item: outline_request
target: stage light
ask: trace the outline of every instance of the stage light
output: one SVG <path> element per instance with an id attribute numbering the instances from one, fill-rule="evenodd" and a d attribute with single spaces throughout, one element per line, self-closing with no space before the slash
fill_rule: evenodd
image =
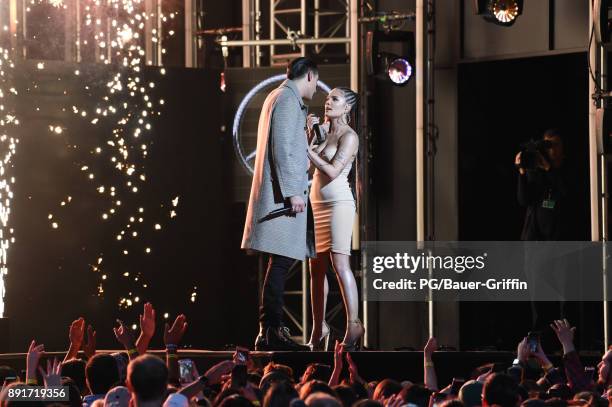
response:
<path id="1" fill-rule="evenodd" d="M 388 32 L 380 31 L 371 31 L 367 33 L 366 42 L 366 70 L 368 75 L 372 75 L 378 79 L 386 81 L 390 80 L 395 85 L 402 86 L 408 83 L 414 74 L 414 51 L 415 47 L 414 36 L 413 32 L 403 31 L 392 31 Z M 400 48 L 399 54 L 386 52 L 380 48 L 385 48 L 390 49 L 389 45 L 393 45 L 393 51 L 397 53 Z"/>
<path id="2" fill-rule="evenodd" d="M 411 64 L 407 60 L 403 58 L 396 58 L 389 63 L 387 71 L 389 77 L 392 82 L 398 85 L 403 85 L 407 83 L 411 78 L 413 69 Z"/>
<path id="3" fill-rule="evenodd" d="M 502 26 L 510 26 L 515 23 L 519 15 L 521 15 L 523 10 L 523 0 L 475 0 L 476 14 L 483 15 L 486 20 Z"/>

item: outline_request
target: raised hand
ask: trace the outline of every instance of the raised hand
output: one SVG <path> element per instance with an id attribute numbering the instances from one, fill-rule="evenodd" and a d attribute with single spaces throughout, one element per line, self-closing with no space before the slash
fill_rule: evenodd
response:
<path id="1" fill-rule="evenodd" d="M 94 356 L 96 352 L 96 332 L 91 325 L 88 325 L 87 330 L 87 339 L 83 346 L 83 350 L 86 357 L 90 358 Z"/>
<path id="2" fill-rule="evenodd" d="M 129 350 L 133 349 L 134 345 L 134 341 L 132 336 L 128 329 L 121 320 L 118 319 L 116 320 L 120 327 L 114 327 L 113 329 L 116 339 L 123 345 L 125 349 L 129 351 Z"/>
<path id="3" fill-rule="evenodd" d="M 573 342 L 576 328 L 571 326 L 567 319 L 561 320 L 556 320 L 550 325 L 562 345 L 564 350 L 564 355 L 576 349 Z"/>
<path id="4" fill-rule="evenodd" d="M 222 377 L 229 374 L 232 370 L 235 365 L 233 361 L 227 360 L 218 363 L 212 367 L 203 375 L 207 378 L 210 385 L 214 385 L 220 383 Z"/>
<path id="5" fill-rule="evenodd" d="M 437 341 L 435 337 L 430 337 L 427 342 L 424 348 L 424 356 L 429 360 L 431 360 L 431 355 L 432 357 L 433 352 L 437 351 L 438 347 Z"/>
<path id="6" fill-rule="evenodd" d="M 35 340 L 32 340 L 27 353 L 26 362 L 26 381 L 36 380 L 36 372 L 41 358 L 44 354 L 44 344 L 36 344 Z"/>
<path id="7" fill-rule="evenodd" d="M 336 340 L 334 350 L 334 365 L 331 377 L 330 378 L 328 384 L 331 387 L 338 385 L 343 366 L 344 348 L 344 344 Z"/>
<path id="8" fill-rule="evenodd" d="M 350 356 L 350 352 L 345 353 L 345 355 L 348 366 L 349 376 L 351 383 L 364 383 L 364 381 L 359 375 L 357 366 L 353 360 L 351 354 Z"/>
<path id="9" fill-rule="evenodd" d="M 60 373 L 61 369 L 61 365 L 57 358 L 53 358 L 53 362 L 47 359 L 47 366 L 46 371 L 41 367 L 39 365 L 39 370 L 44 380 L 44 384 L 46 388 L 57 386 L 61 386 L 61 375 Z"/>
<path id="10" fill-rule="evenodd" d="M 71 343 L 76 349 L 78 351 L 83 343 L 85 327 L 85 321 L 83 317 L 82 317 L 72 322 L 69 329 L 69 338 Z"/>
<path id="11" fill-rule="evenodd" d="M 144 309 L 143 314 L 140 315 L 140 327 L 142 334 L 148 338 L 152 338 L 154 334 L 156 326 L 156 316 L 155 311 L 151 303 L 148 302 L 144 304 Z"/>
<path id="12" fill-rule="evenodd" d="M 342 343 L 337 340 L 336 341 L 334 349 L 334 369 L 337 369 L 336 368 L 340 371 L 342 370 L 343 366 L 343 361 L 344 347 L 343 343 Z"/>
<path id="13" fill-rule="evenodd" d="M 517 346 L 517 358 L 520 362 L 525 363 L 528 359 L 531 353 L 529 346 L 528 339 L 527 337 L 524 337 L 519 343 Z"/>
<path id="14" fill-rule="evenodd" d="M 552 364 L 543 350 L 541 343 L 538 342 L 538 344 L 536 352 L 532 352 L 532 353 L 538 360 L 542 368 L 549 368 L 553 366 Z"/>
<path id="15" fill-rule="evenodd" d="M 246 383 L 248 384 L 244 387 L 240 389 L 241 394 L 250 401 L 253 402 L 258 401 L 258 398 L 253 385 L 250 383 Z"/>
<path id="16" fill-rule="evenodd" d="M 186 316 L 182 314 L 177 316 L 171 328 L 168 323 L 165 324 L 164 331 L 164 341 L 165 345 L 178 345 L 182 338 L 187 327 Z"/>

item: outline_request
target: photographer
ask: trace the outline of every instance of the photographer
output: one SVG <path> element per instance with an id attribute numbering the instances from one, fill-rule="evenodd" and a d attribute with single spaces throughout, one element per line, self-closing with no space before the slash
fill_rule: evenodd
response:
<path id="1" fill-rule="evenodd" d="M 563 165 L 565 156 L 563 142 L 559 133 L 554 130 L 547 130 L 541 140 L 526 143 L 521 151 L 515 156 L 515 164 L 519 172 L 518 187 L 518 201 L 521 206 L 527 207 L 524 224 L 521 235 L 521 241 L 541 241 L 574 240 L 567 220 L 568 177 Z"/>

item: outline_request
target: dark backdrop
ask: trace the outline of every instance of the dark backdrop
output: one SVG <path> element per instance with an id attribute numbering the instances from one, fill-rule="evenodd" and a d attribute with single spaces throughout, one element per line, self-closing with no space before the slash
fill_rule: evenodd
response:
<path id="1" fill-rule="evenodd" d="M 533 138 L 539 138 L 547 128 L 557 128 L 565 138 L 566 164 L 576 176 L 575 193 L 571 198 L 578 209 L 573 216 L 577 228 L 574 240 L 590 240 L 588 180 L 588 125 L 587 58 L 585 53 L 461 64 L 458 70 L 458 88 L 459 240 L 519 240 L 524 214 L 516 199 L 517 173 L 513 163 L 521 143 Z M 491 345 L 506 349 L 514 349 L 519 340 L 530 330 L 531 314 L 529 303 L 499 303 L 467 303 L 461 303 L 461 349 L 470 349 Z M 592 303 L 568 303 L 568 318 L 578 326 L 578 338 L 583 347 L 602 348 L 594 339 L 603 337 L 596 327 L 601 317 L 601 305 Z M 546 304 L 550 316 L 558 314 L 559 304 Z M 552 343 L 554 333 L 547 329 L 544 334 L 545 343 Z M 589 316 L 590 324 L 586 323 L 585 315 Z"/>
<path id="2" fill-rule="evenodd" d="M 11 351 L 25 351 L 31 337 L 45 344 L 48 350 L 66 349 L 69 322 L 82 315 L 96 328 L 99 348 L 117 348 L 111 327 L 116 317 L 129 325 L 136 324 L 144 302 L 151 301 L 157 310 L 158 330 L 152 346 L 161 346 L 164 313 L 172 321 L 178 313 L 186 313 L 189 324 L 184 344 L 218 348 L 229 342 L 249 344 L 256 329 L 257 289 L 255 273 L 245 273 L 244 264 L 255 260 L 242 255 L 239 248 L 243 219 L 232 202 L 231 138 L 224 131 L 223 93 L 219 90 L 219 70 L 168 69 L 164 77 L 157 68 L 147 68 L 143 76 L 157 84 L 149 92 L 153 100 L 164 99 L 161 114 L 152 119 L 152 131 L 141 136 L 149 151 L 146 163 L 146 182 L 140 184 L 138 194 L 123 194 L 116 215 L 104 222 L 100 215 L 114 205 L 107 193 L 99 194 L 95 189 L 100 185 L 124 190 L 128 177 L 108 163 L 115 150 L 105 143 L 110 139 L 111 120 L 101 120 L 96 126 L 90 123 L 95 104 L 106 91 L 106 82 L 114 71 L 108 67 L 47 63 L 44 70 L 37 70 L 35 64 L 19 66 L 12 79 L 21 91 L 15 108 L 22 124 L 15 132 L 20 139 L 12 170 L 16 180 L 9 224 L 17 240 L 9 250 L 5 316 L 10 320 Z M 129 154 L 137 154 L 141 143 L 133 141 L 128 131 Z M 136 222 L 130 230 L 124 227 L 131 215 L 145 218 L 143 223 Z M 89 111 L 86 120 L 72 112 L 72 106 Z M 65 130 L 59 135 L 49 131 L 50 124 L 61 126 Z M 120 302 L 123 297 L 132 298 L 133 307 L 121 307 Z M 98 292 L 102 273 L 108 276 L 103 282 L 104 293 Z M 127 231 L 123 241 L 116 240 L 118 230 Z M 94 151 L 96 146 L 102 146 L 102 154 L 96 155 Z M 138 238 L 129 237 L 133 229 L 139 232 Z M 95 180 L 87 179 L 88 172 L 95 172 Z M 171 205 L 174 197 L 179 197 L 178 207 Z M 250 318 L 244 315 L 244 309 L 253 310 Z M 58 221 L 58 229 L 51 228 L 51 221 Z M 74 76 L 75 69 L 80 69 L 81 76 Z M 170 210 L 176 210 L 176 217 L 170 217 Z M 146 246 L 152 249 L 150 254 L 145 253 Z"/>

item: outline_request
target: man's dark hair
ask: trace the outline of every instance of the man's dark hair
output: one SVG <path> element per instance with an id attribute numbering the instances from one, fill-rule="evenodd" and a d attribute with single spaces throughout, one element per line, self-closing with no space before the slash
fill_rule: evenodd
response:
<path id="1" fill-rule="evenodd" d="M 543 139 L 546 137 L 553 138 L 553 137 L 558 139 L 561 143 L 561 145 L 565 146 L 566 142 L 566 141 L 560 131 L 554 128 L 551 128 L 544 131 L 542 138 Z"/>
<path id="2" fill-rule="evenodd" d="M 547 395 L 551 398 L 559 398 L 563 400 L 567 400 L 571 399 L 574 395 L 571 388 L 563 383 L 555 384 L 550 387 L 547 391 Z"/>
<path id="3" fill-rule="evenodd" d="M 382 403 L 369 399 L 361 399 L 354 404 L 353 407 L 383 407 Z"/>
<path id="4" fill-rule="evenodd" d="M 350 386 L 346 385 L 339 385 L 332 388 L 338 395 L 338 397 L 344 407 L 350 407 L 358 400 L 358 396 L 354 389 Z"/>
<path id="5" fill-rule="evenodd" d="M 128 366 L 128 381 L 131 386 L 131 390 L 133 391 L 140 401 L 152 401 L 162 399 L 165 393 L 168 381 L 168 370 L 164 362 L 158 357 L 151 355 L 142 355 L 130 362 Z"/>
<path id="6" fill-rule="evenodd" d="M 441 405 L 441 407 L 465 407 L 463 403 L 459 400 L 458 399 L 454 399 L 452 400 L 448 400 L 444 401 Z"/>
<path id="7" fill-rule="evenodd" d="M 545 406 L 548 407 L 565 407 L 569 406 L 567 401 L 557 397 L 552 398 L 548 399 L 545 402 Z"/>
<path id="8" fill-rule="evenodd" d="M 62 377 L 69 377 L 74 383 L 78 388 L 81 394 L 87 394 L 83 392 L 86 390 L 87 386 L 85 378 L 86 364 L 84 360 L 78 359 L 71 359 L 61 364 L 60 373 Z"/>
<path id="9" fill-rule="evenodd" d="M 265 395 L 263 403 L 263 407 L 288 407 L 291 401 L 300 397 L 294 387 L 288 382 L 280 382 L 272 385 Z"/>
<path id="10" fill-rule="evenodd" d="M 546 130 L 545 129 L 543 136 L 556 137 L 562 138 L 560 137 L 562 137 L 560 133 L 557 129 L 551 128 Z"/>
<path id="11" fill-rule="evenodd" d="M 73 380 L 67 378 L 62 380 L 60 385 L 68 387 L 68 401 L 64 403 L 67 403 L 71 407 L 82 407 L 82 400 L 80 390 Z"/>
<path id="12" fill-rule="evenodd" d="M 97 354 L 88 360 L 86 367 L 86 377 L 89 388 L 93 394 L 104 394 L 119 382 L 119 374 L 115 358 L 108 354 Z"/>
<path id="13" fill-rule="evenodd" d="M 313 72 L 314 74 L 318 74 L 318 68 L 316 63 L 310 59 L 305 57 L 300 57 L 293 60 L 288 64 L 287 69 L 287 78 L 291 80 L 301 78 L 309 72 Z"/>
<path id="14" fill-rule="evenodd" d="M 263 394 L 265 395 L 271 386 L 277 383 L 285 382 L 293 384 L 293 380 L 282 371 L 271 371 L 264 375 L 261 380 L 259 387 Z"/>
<path id="15" fill-rule="evenodd" d="M 428 389 L 421 385 L 416 384 L 412 384 L 411 386 L 405 387 L 399 392 L 399 396 L 407 403 L 417 405 L 421 407 L 427 407 L 429 403 L 429 399 L 432 392 Z"/>
<path id="16" fill-rule="evenodd" d="M 400 383 L 392 379 L 385 379 L 379 382 L 374 391 L 373 399 L 376 400 L 386 399 L 391 396 L 399 393 L 403 389 Z"/>
<path id="17" fill-rule="evenodd" d="M 516 407 L 519 400 L 518 385 L 516 381 L 509 375 L 501 373 L 497 373 L 490 376 L 486 381 L 483 390 L 483 398 L 489 406 L 494 405 L 498 405 L 502 407 Z"/>
<path id="18" fill-rule="evenodd" d="M 218 406 L 219 407 L 253 407 L 253 403 L 243 396 L 239 394 L 234 394 L 227 397 L 222 400 Z"/>
<path id="19" fill-rule="evenodd" d="M 300 389 L 299 393 L 300 399 L 305 400 L 312 394 L 317 393 L 324 393 L 336 398 L 338 397 L 335 391 L 326 383 L 322 381 L 316 380 L 311 380 L 311 381 L 304 383 Z"/>

